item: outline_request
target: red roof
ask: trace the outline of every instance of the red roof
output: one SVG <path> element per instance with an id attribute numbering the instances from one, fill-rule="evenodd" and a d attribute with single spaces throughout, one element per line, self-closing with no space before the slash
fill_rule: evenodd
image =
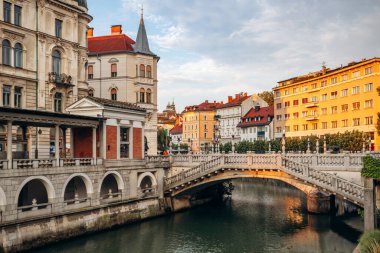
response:
<path id="1" fill-rule="evenodd" d="M 206 101 L 198 105 L 190 106 L 185 107 L 185 111 L 184 109 L 183 113 L 190 111 L 214 111 L 221 103 L 216 102 L 210 103 L 206 100 Z"/>
<path id="2" fill-rule="evenodd" d="M 126 51 L 132 52 L 134 51 L 132 45 L 135 44 L 135 41 L 131 39 L 131 38 L 124 34 L 120 34 L 122 35 L 117 35 L 101 36 L 88 38 L 88 46 L 89 52 L 90 54 L 115 52 Z"/>
<path id="3" fill-rule="evenodd" d="M 242 127 L 242 128 L 246 127 L 255 126 L 261 126 L 270 124 L 273 119 L 274 115 L 274 106 L 268 106 L 270 107 L 266 107 L 260 108 L 257 112 L 255 108 L 251 108 L 249 112 L 242 118 L 242 122 L 238 124 L 238 127 Z M 260 117 L 260 120 L 255 121 L 254 119 L 256 118 Z M 268 117 L 272 118 L 270 119 L 272 120 L 268 121 Z M 246 122 L 247 120 L 248 118 L 248 122 Z"/>
<path id="4" fill-rule="evenodd" d="M 183 128 L 182 124 L 180 125 L 176 125 L 170 130 L 170 134 L 173 135 L 182 134 L 183 130 Z"/>
<path id="5" fill-rule="evenodd" d="M 251 96 L 245 95 L 242 96 L 240 96 L 236 97 L 229 102 L 228 103 L 219 105 L 217 108 L 218 109 L 226 108 L 235 106 L 242 105 L 240 104 Z"/>

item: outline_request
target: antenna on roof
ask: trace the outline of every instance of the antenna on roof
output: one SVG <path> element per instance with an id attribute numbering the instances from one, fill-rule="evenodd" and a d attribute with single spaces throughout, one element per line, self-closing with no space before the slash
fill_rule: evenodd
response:
<path id="1" fill-rule="evenodd" d="M 141 6 L 141 19 L 143 19 L 144 10 L 143 3 Z"/>

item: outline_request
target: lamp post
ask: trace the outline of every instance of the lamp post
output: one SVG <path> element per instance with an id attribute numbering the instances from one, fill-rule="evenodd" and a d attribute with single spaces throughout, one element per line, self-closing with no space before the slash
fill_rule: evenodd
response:
<path id="1" fill-rule="evenodd" d="M 232 153 L 235 153 L 234 138 L 236 136 L 232 135 Z"/>
<path id="2" fill-rule="evenodd" d="M 324 134 L 324 144 L 323 142 L 324 154 L 328 153 L 327 152 L 327 146 L 326 137 Z"/>
<path id="3" fill-rule="evenodd" d="M 286 150 L 286 145 L 285 147 L 286 143 L 285 134 L 285 130 L 283 130 L 282 141 L 282 154 L 285 154 Z"/>

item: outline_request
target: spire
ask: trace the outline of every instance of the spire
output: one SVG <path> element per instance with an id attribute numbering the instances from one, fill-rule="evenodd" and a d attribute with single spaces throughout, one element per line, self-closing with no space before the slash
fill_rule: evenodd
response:
<path id="1" fill-rule="evenodd" d="M 139 28 L 136 40 L 136 42 L 133 46 L 135 52 L 137 53 L 141 53 L 151 55 L 155 55 L 154 53 L 150 51 L 149 46 L 149 44 L 145 27 L 143 16 L 143 12 L 144 10 L 142 6 L 141 11 L 141 15 Z"/>

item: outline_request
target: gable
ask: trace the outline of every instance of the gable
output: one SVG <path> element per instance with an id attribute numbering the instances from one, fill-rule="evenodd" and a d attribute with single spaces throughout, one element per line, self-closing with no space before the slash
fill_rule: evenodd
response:
<path id="1" fill-rule="evenodd" d="M 83 98 L 70 106 L 65 110 L 70 111 L 72 111 L 86 109 L 86 110 L 91 109 L 103 109 L 105 108 L 101 105 L 95 102 L 85 98 Z"/>

